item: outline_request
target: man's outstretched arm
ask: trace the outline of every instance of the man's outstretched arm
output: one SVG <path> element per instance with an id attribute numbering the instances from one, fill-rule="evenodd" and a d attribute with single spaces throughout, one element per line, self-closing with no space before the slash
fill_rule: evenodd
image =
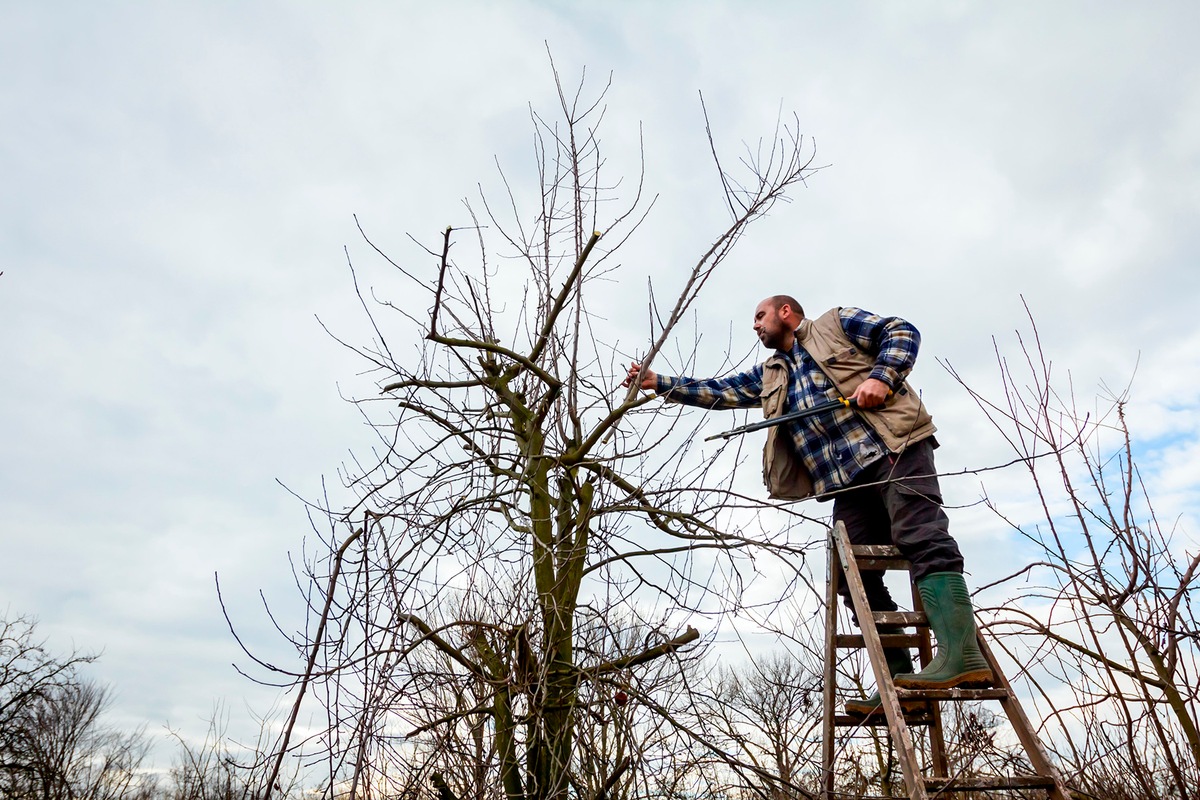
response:
<path id="1" fill-rule="evenodd" d="M 746 408 L 758 406 L 762 388 L 762 365 L 757 365 L 750 370 L 725 377 L 703 380 L 682 376 L 664 376 L 647 369 L 638 387 L 645 391 L 654 391 L 668 401 L 712 409 Z M 639 363 L 633 362 L 622 385 L 628 387 L 637 377 L 642 368 Z"/>

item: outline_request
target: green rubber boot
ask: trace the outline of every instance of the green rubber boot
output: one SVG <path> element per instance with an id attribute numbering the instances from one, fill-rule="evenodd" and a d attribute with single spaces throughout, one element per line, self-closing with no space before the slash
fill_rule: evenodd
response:
<path id="1" fill-rule="evenodd" d="M 898 688 L 918 689 L 945 689 L 957 687 L 984 688 L 992 685 L 995 677 L 978 646 L 975 622 L 969 594 L 962 574 L 954 572 L 932 573 L 916 583 L 937 644 L 937 652 L 933 660 L 919 673 L 898 675 L 894 683 Z"/>
<path id="2" fill-rule="evenodd" d="M 900 674 L 913 672 L 913 665 L 910 650 L 906 648 L 885 648 L 885 656 L 890 674 L 894 677 Z M 882 710 L 880 693 L 877 691 L 866 698 L 847 701 L 843 706 L 847 715 L 866 717 Z M 880 635 L 891 634 L 904 634 L 904 628 L 897 626 L 878 626 L 877 630 Z"/>

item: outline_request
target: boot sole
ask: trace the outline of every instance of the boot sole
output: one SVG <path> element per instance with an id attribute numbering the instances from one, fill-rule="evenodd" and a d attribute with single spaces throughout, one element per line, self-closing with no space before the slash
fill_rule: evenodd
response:
<path id="1" fill-rule="evenodd" d="M 919 675 L 919 673 L 911 678 L 897 677 L 894 681 L 895 686 L 899 688 L 912 689 L 991 688 L 994 684 L 994 676 L 990 668 L 962 673 L 940 681 L 915 680 Z"/>

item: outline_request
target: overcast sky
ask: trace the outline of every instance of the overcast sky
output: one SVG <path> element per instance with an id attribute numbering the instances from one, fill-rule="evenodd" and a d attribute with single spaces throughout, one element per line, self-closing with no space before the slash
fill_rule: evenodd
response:
<path id="1" fill-rule="evenodd" d="M 350 341 L 367 341 L 346 260 L 371 260 L 352 215 L 393 258 L 423 269 L 429 262 L 405 235 L 432 242 L 445 226 L 468 224 L 460 200 L 494 179 L 497 158 L 510 175 L 531 175 L 530 110 L 556 111 L 547 44 L 565 80 L 598 88 L 612 75 L 604 134 L 611 174 L 636 175 L 636 137 L 644 136 L 648 189 L 661 197 L 648 223 L 624 251 L 622 285 L 640 309 L 647 275 L 668 286 L 715 236 L 722 208 L 697 94 L 703 92 L 718 142 L 730 152 L 770 134 L 777 115 L 795 113 L 825 168 L 742 241 L 697 311 L 697 328 L 748 351 L 751 308 L 763 295 L 787 290 L 813 311 L 846 304 L 910 318 L 925 336 L 915 378 L 941 426 L 943 470 L 994 463 L 1004 452 L 971 402 L 936 363 L 946 358 L 985 387 L 995 376 L 992 336 L 1010 348 L 1028 302 L 1054 363 L 1087 405 L 1103 384 L 1132 387 L 1130 420 L 1163 519 L 1180 519 L 1181 536 L 1195 548 L 1200 455 L 1200 335 L 1194 322 L 1200 291 L 1200 62 L 1193 54 L 1200 7 L 1192 3 L 512 2 L 0 2 L 0 554 L 0 611 L 37 615 L 53 649 L 103 651 L 91 674 L 117 691 L 113 720 L 160 735 L 166 723 L 193 734 L 219 699 L 241 717 L 245 700 L 261 711 L 274 695 L 254 691 L 229 665 L 240 659 L 215 600 L 215 572 L 249 638 L 268 650 L 278 646 L 256 609 L 257 594 L 292 601 L 287 555 L 299 551 L 308 528 L 303 508 L 278 482 L 310 498 L 366 435 L 356 411 L 338 396 L 370 392 L 359 363 L 321 330 L 317 317 Z M 997 537 L 977 521 L 962 525 L 968 565 L 984 563 Z M 978 478 L 947 483 L 948 501 L 978 499 Z M 702 354 L 698 370 L 718 368 L 724 346 Z M 1018 491 L 1019 481 L 996 477 L 996 491 Z"/>

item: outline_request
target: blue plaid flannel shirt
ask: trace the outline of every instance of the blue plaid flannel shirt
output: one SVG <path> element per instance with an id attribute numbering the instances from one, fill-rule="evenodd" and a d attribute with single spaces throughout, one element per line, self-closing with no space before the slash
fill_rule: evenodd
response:
<path id="1" fill-rule="evenodd" d="M 851 409 L 843 409 L 786 424 L 796 449 L 814 482 L 814 490 L 818 496 L 850 484 L 862 469 L 888 453 L 887 447 L 870 426 Z M 912 369 L 919 349 L 920 335 L 914 326 L 899 317 L 883 317 L 850 306 L 840 309 L 841 326 L 848 339 L 862 351 L 876 355 L 876 364 L 868 377 L 879 379 L 894 390 Z M 702 380 L 681 376 L 657 376 L 657 392 L 667 400 L 710 409 L 746 408 L 758 406 L 762 387 L 763 366 L 759 364 L 750 370 L 722 378 Z M 796 341 L 790 352 L 777 351 L 789 362 L 791 375 L 784 413 L 810 407 L 840 397 L 837 388 Z"/>

